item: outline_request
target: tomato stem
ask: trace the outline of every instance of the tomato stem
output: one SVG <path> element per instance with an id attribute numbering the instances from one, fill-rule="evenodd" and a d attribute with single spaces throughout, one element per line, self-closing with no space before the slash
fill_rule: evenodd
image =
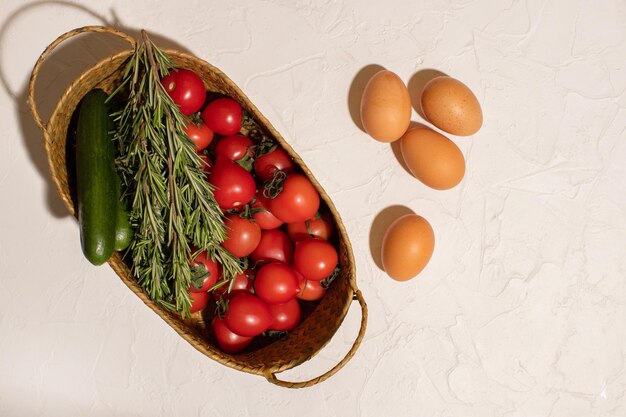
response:
<path id="1" fill-rule="evenodd" d="M 283 188 L 283 184 L 287 176 L 285 172 L 279 169 L 275 169 L 272 179 L 267 181 L 264 185 L 263 193 L 264 197 L 271 199 L 275 198 L 281 193 Z"/>
<path id="2" fill-rule="evenodd" d="M 197 290 L 201 289 L 204 283 L 204 280 L 211 275 L 206 266 L 198 264 L 192 267 L 191 285 Z"/>
<path id="3" fill-rule="evenodd" d="M 263 335 L 270 338 L 276 340 L 284 339 L 288 336 L 288 332 L 284 330 L 268 330 L 261 334 Z"/>
<path id="4" fill-rule="evenodd" d="M 228 300 L 220 297 L 216 297 L 216 302 L 215 313 L 218 317 L 223 318 L 228 310 Z"/>
<path id="5" fill-rule="evenodd" d="M 268 138 L 263 138 L 260 143 L 256 146 L 255 151 L 255 157 L 258 158 L 267 154 L 268 154 L 273 151 L 278 147 L 278 144 L 273 141 L 266 139 Z"/>
<path id="6" fill-rule="evenodd" d="M 254 158 L 250 155 L 247 152 L 246 155 L 239 159 L 235 161 L 236 163 L 246 170 L 246 171 L 251 172 L 253 168 Z"/>
<path id="7" fill-rule="evenodd" d="M 331 284 L 339 275 L 340 271 L 340 267 L 338 265 L 329 276 L 320 281 L 320 285 L 321 284 L 323 288 L 328 289 Z"/>
<path id="8" fill-rule="evenodd" d="M 204 122 L 201 117 L 201 113 L 199 112 L 197 112 L 190 115 L 189 118 L 191 122 L 192 123 L 197 126 L 199 126 L 203 124 Z"/>

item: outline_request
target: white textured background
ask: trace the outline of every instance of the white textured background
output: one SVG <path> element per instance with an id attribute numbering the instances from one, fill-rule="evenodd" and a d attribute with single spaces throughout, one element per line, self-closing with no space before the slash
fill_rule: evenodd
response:
<path id="1" fill-rule="evenodd" d="M 0 416 L 445 416 L 552 417 L 626 416 L 626 163 L 626 1 L 559 0 L 295 1 L 41 1 L 2 0 L 0 7 L 0 146 Z M 50 182 L 40 135 L 25 104 L 27 80 L 36 58 L 56 36 L 77 26 L 115 23 L 131 29 L 147 28 L 165 46 L 178 44 L 223 70 L 241 87 L 307 162 L 342 214 L 355 251 L 359 284 L 369 305 L 370 319 L 366 338 L 352 361 L 329 381 L 305 390 L 288 390 L 270 385 L 263 378 L 238 372 L 205 358 L 179 337 L 133 295 L 108 267 L 94 268 L 81 257 L 76 222 L 67 215 Z M 404 171 L 391 146 L 372 141 L 359 129 L 354 111 L 364 78 L 380 65 L 397 73 L 415 93 L 426 76 L 437 70 L 462 80 L 477 94 L 485 115 L 483 130 L 471 138 L 453 138 L 467 158 L 468 173 L 459 187 L 445 192 L 428 189 Z M 409 209 L 429 219 L 438 239 L 433 259 L 418 279 L 405 283 L 392 282 L 377 266 L 381 231 L 392 217 Z M 46 115 L 72 78 L 108 52 L 89 43 L 81 56 L 60 53 L 46 68 L 47 75 L 39 85 L 38 102 Z M 353 343 L 360 317 L 356 304 L 330 345 L 308 363 L 280 375 L 296 381 L 312 377 L 332 367 Z"/>

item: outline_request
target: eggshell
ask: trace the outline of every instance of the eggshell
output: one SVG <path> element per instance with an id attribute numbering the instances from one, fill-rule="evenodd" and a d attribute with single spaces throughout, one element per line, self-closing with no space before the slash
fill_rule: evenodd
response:
<path id="1" fill-rule="evenodd" d="M 413 127 L 405 133 L 400 140 L 401 153 L 406 165 L 413 175 L 423 183 L 431 188 L 439 190 L 447 190 L 457 185 L 464 178 L 465 168 L 465 160 L 461 151 L 455 143 L 441 134 L 425 126 Z"/>
<path id="2" fill-rule="evenodd" d="M 389 70 L 380 70 L 368 82 L 363 92 L 360 109 L 361 120 L 365 131 L 373 138 L 381 142 L 392 142 L 400 138 L 408 128 L 411 118 L 412 109 L 410 96 L 406 86 L 399 76 Z"/>
<path id="3" fill-rule="evenodd" d="M 416 214 L 411 213 L 402 216 L 397 219 L 389 226 L 384 235 L 381 252 L 383 268 L 392 279 L 399 281 L 406 281 L 415 277 L 422 271 L 431 259 L 434 249 L 434 243 L 435 239 L 433 229 L 427 220 Z"/>
<path id="4" fill-rule="evenodd" d="M 482 109 L 477 99 L 471 90 L 463 83 L 448 76 L 439 76 L 429 81 L 425 86 L 421 98 L 421 105 L 423 113 L 427 120 L 440 129 L 448 133 L 459 136 L 466 136 L 474 134 L 481 128 L 483 121 Z"/>

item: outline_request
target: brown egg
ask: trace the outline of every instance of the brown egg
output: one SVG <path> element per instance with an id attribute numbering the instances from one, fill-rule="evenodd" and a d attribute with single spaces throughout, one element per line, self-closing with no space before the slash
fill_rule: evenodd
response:
<path id="1" fill-rule="evenodd" d="M 393 279 L 399 281 L 405 281 L 415 277 L 422 271 L 431 259 L 434 249 L 434 232 L 428 221 L 417 214 L 406 214 L 395 220 L 385 232 L 382 245 L 382 262 L 385 272 Z"/>
<path id="2" fill-rule="evenodd" d="M 446 76 L 439 76 L 429 81 L 424 88 L 421 99 L 422 111 L 427 120 L 440 129 L 448 133 L 459 136 L 467 136 L 475 133 L 482 127 L 483 117 L 481 107 L 472 91 L 463 83 L 453 78 Z"/>
<path id="3" fill-rule="evenodd" d="M 368 82 L 363 92 L 360 109 L 361 121 L 366 132 L 373 138 L 381 142 L 392 142 L 400 138 L 408 128 L 410 122 L 412 110 L 410 96 L 407 88 L 403 81 L 393 72 L 386 70 L 380 70 Z"/>
<path id="4" fill-rule="evenodd" d="M 457 185 L 464 178 L 465 168 L 465 160 L 461 151 L 455 143 L 441 134 L 425 126 L 410 128 L 400 139 L 401 153 L 406 164 L 412 174 L 424 184 L 434 189 L 441 190 L 447 190 Z"/>

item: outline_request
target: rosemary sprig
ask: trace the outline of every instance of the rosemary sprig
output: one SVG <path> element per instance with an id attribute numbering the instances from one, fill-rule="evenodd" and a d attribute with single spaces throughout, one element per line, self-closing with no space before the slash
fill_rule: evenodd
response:
<path id="1" fill-rule="evenodd" d="M 220 246 L 226 235 L 224 216 L 213 196 L 213 187 L 208 182 L 202 169 L 202 161 L 183 129 L 188 122 L 159 81 L 173 68 L 170 58 L 150 41 L 146 33 L 142 32 L 143 42 L 138 44 L 124 71 L 122 83 L 112 95 L 124 94 L 125 105 L 113 115 L 116 126 L 115 137 L 118 143 L 120 157 L 118 163 L 125 193 L 132 203 L 131 221 L 135 229 L 135 237 L 129 249 L 132 257 L 132 271 L 152 300 L 187 317 L 191 302 L 188 292 L 193 273 L 190 261 L 198 252 L 206 250 L 211 258 L 221 262 L 225 279 L 232 279 L 242 271 L 240 260 Z"/>

